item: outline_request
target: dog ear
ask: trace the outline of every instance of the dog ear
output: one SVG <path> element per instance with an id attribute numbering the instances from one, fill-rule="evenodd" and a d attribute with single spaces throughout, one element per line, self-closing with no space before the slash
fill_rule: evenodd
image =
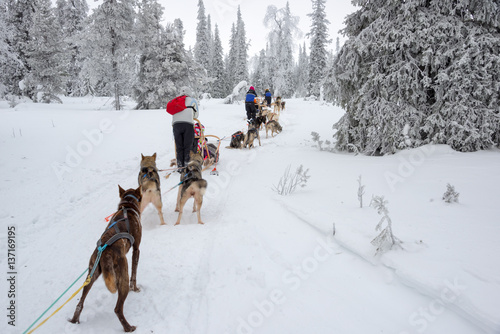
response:
<path id="1" fill-rule="evenodd" d="M 141 160 L 144 160 L 144 156 L 141 152 Z"/>
<path id="2" fill-rule="evenodd" d="M 157 157 L 156 151 L 152 156 L 155 161 L 156 161 L 156 155 Z"/>
<path id="3" fill-rule="evenodd" d="M 119 190 L 119 195 L 121 198 L 124 193 L 126 191 L 119 185 L 118 184 Z"/>
<path id="4" fill-rule="evenodd" d="M 142 199 L 142 195 L 141 186 L 138 187 L 138 188 L 134 190 L 135 194 L 139 201 L 139 203 Z"/>

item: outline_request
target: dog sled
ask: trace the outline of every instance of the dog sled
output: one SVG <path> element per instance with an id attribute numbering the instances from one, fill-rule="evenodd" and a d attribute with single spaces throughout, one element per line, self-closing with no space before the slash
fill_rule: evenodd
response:
<path id="1" fill-rule="evenodd" d="M 194 129 L 195 133 L 195 138 L 198 142 L 198 151 L 202 153 L 202 156 L 204 160 L 203 165 L 204 166 L 203 171 L 207 170 L 209 168 L 214 165 L 213 170 L 209 173 L 212 175 L 218 175 L 218 170 L 217 172 L 216 166 L 219 160 L 219 155 L 221 140 L 218 136 L 205 134 L 205 128 L 198 119 L 194 119 L 195 123 Z M 208 142 L 208 138 L 215 138 L 218 143 L 217 145 Z"/>

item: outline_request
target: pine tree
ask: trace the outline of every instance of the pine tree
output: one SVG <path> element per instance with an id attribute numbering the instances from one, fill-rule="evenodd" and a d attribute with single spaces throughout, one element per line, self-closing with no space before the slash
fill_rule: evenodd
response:
<path id="1" fill-rule="evenodd" d="M 331 42 L 328 38 L 328 29 L 327 25 L 331 22 L 327 21 L 325 9 L 326 0 L 312 0 L 313 8 L 313 12 L 307 15 L 312 19 L 311 31 L 306 35 L 311 38 L 311 43 L 309 75 L 309 85 L 308 89 L 310 95 L 319 96 L 320 94 L 320 90 L 324 77 L 324 70 L 327 64 L 327 56 L 326 45 Z"/>
<path id="2" fill-rule="evenodd" d="M 91 93 L 114 96 L 114 105 L 117 111 L 121 109 L 120 96 L 131 93 L 130 88 L 133 75 L 134 65 L 135 44 L 133 30 L 135 15 L 134 6 L 136 0 L 104 0 L 102 4 L 97 7 L 89 18 L 90 22 L 83 34 L 82 43 L 82 52 L 85 59 L 81 74 L 87 82 Z"/>
<path id="3" fill-rule="evenodd" d="M 215 80 L 212 86 L 212 96 L 216 98 L 222 98 L 226 96 L 228 92 L 224 66 L 223 51 L 219 34 L 218 24 L 215 25 L 214 40 L 214 46 L 211 66 L 212 70 L 211 75 Z"/>
<path id="4" fill-rule="evenodd" d="M 263 89 L 269 88 L 269 78 L 267 74 L 267 67 L 266 63 L 267 61 L 267 57 L 264 49 L 260 51 L 258 56 L 254 67 L 252 73 L 251 77 L 251 81 L 254 85 Z"/>
<path id="5" fill-rule="evenodd" d="M 56 7 L 56 15 L 62 31 L 65 52 L 63 60 L 65 75 L 65 90 L 67 95 L 76 96 L 81 95 L 81 90 L 79 76 L 82 66 L 79 47 L 77 43 L 84 28 L 85 21 L 87 17 L 89 8 L 86 0 L 57 0 Z"/>
<path id="6" fill-rule="evenodd" d="M 156 0 L 142 0 L 139 5 L 139 9 L 137 15 L 137 20 L 135 28 L 135 34 L 137 37 L 139 54 L 137 56 L 137 71 L 133 88 L 133 95 L 137 103 L 136 109 L 157 109 L 165 106 L 166 100 L 166 94 L 164 94 L 162 85 L 163 79 L 161 75 L 162 63 L 165 60 L 166 56 L 162 43 L 163 28 L 161 22 L 164 9 Z"/>
<path id="7" fill-rule="evenodd" d="M 49 103 L 53 101 L 62 102 L 56 95 L 63 93 L 63 47 L 61 29 L 56 17 L 50 0 L 36 0 L 34 3 L 34 12 L 32 17 L 34 24 L 31 25 L 28 30 L 29 39 L 25 47 L 25 53 L 27 57 L 27 63 L 29 70 L 26 74 L 24 82 L 29 91 L 34 102 L 40 102 Z"/>
<path id="8" fill-rule="evenodd" d="M 335 75 L 339 85 L 338 102 L 347 112 L 336 125 L 337 149 L 347 150 L 353 145 L 361 152 L 367 154 L 392 153 L 398 150 L 430 143 L 447 144 L 459 151 L 473 151 L 500 144 L 500 121 L 498 117 L 500 106 L 500 37 L 499 33 L 500 21 L 498 1 L 491 0 L 462 2 L 452 0 L 395 2 L 363 0 L 355 2 L 361 9 L 347 17 L 344 34 L 349 38 L 342 48 L 335 66 Z"/>
<path id="9" fill-rule="evenodd" d="M 9 23 L 9 6 L 6 0 L 0 0 L 0 31 L 3 31 L 0 35 L 0 98 L 12 92 L 12 80 L 11 74 L 15 68 L 19 66 L 19 60 L 17 55 L 14 51 L 13 47 L 9 42 L 13 40 L 14 34 L 14 26 Z"/>
<path id="10" fill-rule="evenodd" d="M 205 8 L 202 0 L 198 0 L 198 17 L 197 15 L 198 22 L 196 32 L 196 41 L 194 49 L 195 59 L 205 70 L 209 70 L 210 60 L 210 34 L 208 30 L 207 19 L 205 15 Z"/>
<path id="11" fill-rule="evenodd" d="M 297 97 L 306 97 L 307 93 L 307 89 L 309 80 L 309 58 L 307 52 L 305 42 L 302 47 L 299 44 L 299 57 L 297 66 L 295 72 L 296 77 L 295 82 L 296 82 L 295 93 Z"/>
<path id="12" fill-rule="evenodd" d="M 236 79 L 236 73 L 235 71 L 237 63 L 237 45 L 236 28 L 233 22 L 231 30 L 231 35 L 229 45 L 229 52 L 227 58 L 225 62 L 226 66 L 226 75 L 229 91 L 237 84 Z"/>
<path id="13" fill-rule="evenodd" d="M 236 84 L 244 80 L 248 81 L 248 45 L 246 37 L 245 25 L 242 18 L 240 6 L 238 6 L 237 17 L 235 41 L 236 45 L 236 53 L 235 57 L 236 62 L 234 71 L 235 71 L 234 83 Z"/>
<path id="14" fill-rule="evenodd" d="M 276 95 L 280 95 L 284 97 L 291 97 L 294 92 L 294 78 L 293 73 L 294 69 L 293 48 L 293 36 L 300 33 L 298 26 L 299 18 L 291 14 L 289 3 L 287 1 L 286 7 L 279 9 L 273 5 L 267 7 L 266 15 L 264 20 L 265 26 L 271 29 L 268 38 L 268 43 L 277 47 L 272 49 L 272 57 L 276 63 L 277 67 L 277 71 L 273 77 L 273 86 Z"/>
<path id="15" fill-rule="evenodd" d="M 35 2 L 31 0 L 8 0 L 7 5 L 8 10 L 7 15 L 7 22 L 12 28 L 12 33 L 8 39 L 8 43 L 11 49 L 12 53 L 16 55 L 18 62 L 11 63 L 7 70 L 6 76 L 8 80 L 6 83 L 13 95 L 19 96 L 24 95 L 29 97 L 33 97 L 33 92 L 30 87 L 24 84 L 25 75 L 30 72 L 30 67 L 28 63 L 28 56 L 25 51 L 26 46 L 30 39 L 29 33 L 29 29 L 32 25 L 32 19 L 35 9 Z"/>

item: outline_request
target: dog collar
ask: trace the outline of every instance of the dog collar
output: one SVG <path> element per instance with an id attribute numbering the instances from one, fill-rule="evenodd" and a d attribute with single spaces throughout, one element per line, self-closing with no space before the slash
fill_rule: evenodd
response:
<path id="1" fill-rule="evenodd" d="M 131 197 L 137 201 L 138 203 L 139 201 L 139 199 L 133 195 L 131 194 L 127 194 L 127 195 L 122 198 L 124 198 Z"/>

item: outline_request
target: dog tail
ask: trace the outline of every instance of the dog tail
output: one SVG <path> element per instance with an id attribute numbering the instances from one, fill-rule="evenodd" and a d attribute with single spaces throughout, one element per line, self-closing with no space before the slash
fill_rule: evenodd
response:
<path id="1" fill-rule="evenodd" d="M 200 193 L 203 197 L 204 196 L 207 188 L 207 181 L 203 179 L 202 179 L 198 181 L 199 183 L 200 189 Z"/>
<path id="2" fill-rule="evenodd" d="M 103 258 L 102 258 L 100 263 L 101 269 L 105 283 L 106 286 L 110 292 L 114 294 L 117 290 L 117 286 L 116 277 L 114 269 L 113 260 L 111 256 L 107 254 L 103 254 Z"/>

